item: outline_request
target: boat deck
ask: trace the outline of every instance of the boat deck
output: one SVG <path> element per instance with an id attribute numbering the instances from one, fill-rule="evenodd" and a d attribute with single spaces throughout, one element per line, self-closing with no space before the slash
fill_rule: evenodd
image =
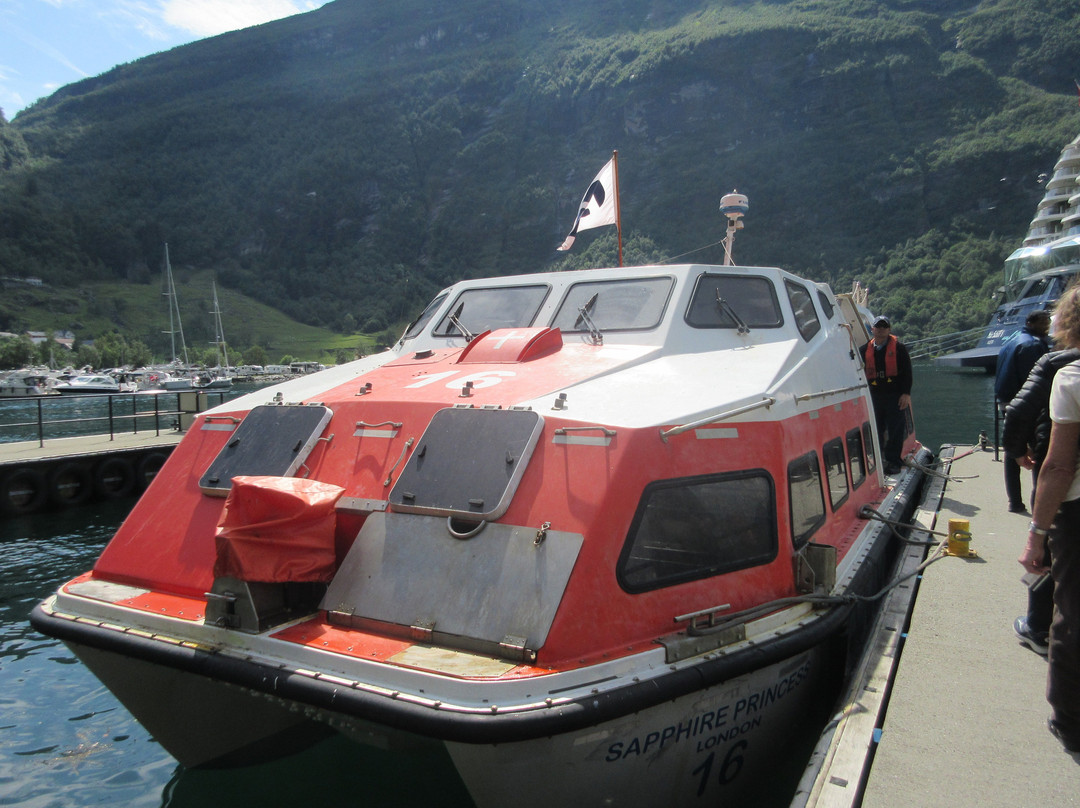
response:
<path id="1" fill-rule="evenodd" d="M 1046 661 L 1017 640 L 1012 627 L 1014 619 L 1026 611 L 1026 592 L 1020 580 L 1023 571 L 1016 561 L 1025 542 L 1028 516 L 1006 512 L 1002 466 L 991 450 L 962 456 L 967 448 L 958 446 L 934 529 L 947 533 L 949 519 L 970 519 L 972 557 L 946 556 L 930 564 L 922 575 L 907 631 L 886 655 L 900 655 L 884 693 L 882 714 L 873 723 L 873 738 L 850 738 L 846 748 L 833 749 L 810 805 L 873 808 L 975 808 L 1030 806 L 1080 807 L 1080 755 L 1070 756 L 1045 728 L 1050 706 L 1045 701 Z M 843 768 L 856 756 L 865 768 L 861 780 Z M 1024 493 L 1030 490 L 1030 475 L 1023 473 Z"/>

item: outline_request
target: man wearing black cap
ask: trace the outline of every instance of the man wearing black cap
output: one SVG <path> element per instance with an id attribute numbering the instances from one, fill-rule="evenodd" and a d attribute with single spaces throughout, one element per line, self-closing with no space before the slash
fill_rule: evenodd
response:
<path id="1" fill-rule="evenodd" d="M 865 353 L 865 368 L 874 407 L 879 442 L 882 446 L 886 474 L 897 474 L 902 468 L 901 452 L 906 432 L 906 410 L 910 409 L 913 375 L 909 353 L 891 332 L 891 323 L 887 317 L 880 316 L 873 322 L 873 339 L 868 343 Z"/>

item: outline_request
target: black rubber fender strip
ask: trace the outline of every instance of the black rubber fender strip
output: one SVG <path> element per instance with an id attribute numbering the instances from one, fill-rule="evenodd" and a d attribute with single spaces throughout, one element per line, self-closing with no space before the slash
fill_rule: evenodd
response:
<path id="1" fill-rule="evenodd" d="M 574 731 L 637 712 L 795 656 L 828 640 L 845 627 L 852 605 L 832 606 L 808 625 L 738 651 L 605 692 L 585 696 L 563 704 L 515 713 L 462 713 L 414 703 L 320 679 L 255 661 L 176 645 L 90 623 L 51 615 L 39 604 L 30 615 L 30 622 L 38 632 L 69 642 L 84 645 L 245 687 L 254 691 L 440 740 L 479 744 L 522 741 Z"/>

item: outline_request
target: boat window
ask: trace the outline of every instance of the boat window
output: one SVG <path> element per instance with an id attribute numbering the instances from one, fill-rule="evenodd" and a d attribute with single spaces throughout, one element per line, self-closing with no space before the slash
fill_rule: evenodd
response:
<path id="1" fill-rule="evenodd" d="M 858 488 L 866 477 L 865 469 L 862 434 L 859 428 L 855 428 L 847 433 L 846 438 L 848 455 L 851 472 L 851 479 L 853 488 Z"/>
<path id="2" fill-rule="evenodd" d="M 848 496 L 848 483 L 844 445 L 840 437 L 826 443 L 823 448 L 823 456 L 828 484 L 831 504 L 834 512 Z"/>
<path id="3" fill-rule="evenodd" d="M 822 291 L 818 289 L 818 296 L 819 302 L 825 315 L 826 319 L 831 319 L 834 315 L 834 307 L 826 294 Z"/>
<path id="4" fill-rule="evenodd" d="M 788 477 L 793 545 L 798 548 L 805 544 L 816 530 L 824 523 L 825 511 L 821 483 L 821 475 L 816 451 L 811 451 L 792 461 L 788 467 Z"/>
<path id="5" fill-rule="evenodd" d="M 804 340 L 809 341 L 820 331 L 821 325 L 813 305 L 811 296 L 805 287 L 789 280 L 785 280 L 785 286 L 794 314 L 796 325 Z"/>
<path id="6" fill-rule="evenodd" d="M 506 286 L 465 289 L 452 303 L 448 314 L 443 317 L 433 332 L 435 336 L 447 337 L 460 336 L 471 337 L 492 329 L 531 326 L 550 288 L 546 285 L 538 284 L 525 286 Z"/>
<path id="7" fill-rule="evenodd" d="M 439 295 L 427 305 L 420 315 L 409 325 L 402 339 L 407 340 L 415 337 L 422 332 L 448 295 L 445 293 Z"/>
<path id="8" fill-rule="evenodd" d="M 876 468 L 876 458 L 873 438 L 869 422 L 864 422 L 862 429 L 863 435 L 863 441 L 865 449 L 866 465 L 867 474 L 873 473 Z"/>
<path id="9" fill-rule="evenodd" d="M 1042 278 L 1030 283 L 1019 295 L 1019 299 L 1024 299 L 1042 297 L 1050 286 L 1052 282 L 1052 278 Z"/>
<path id="10" fill-rule="evenodd" d="M 767 278 L 759 276 L 715 274 L 704 273 L 699 278 L 685 317 L 687 323 L 694 328 L 740 328 L 740 322 L 748 328 L 778 328 L 784 323 L 773 283 Z"/>
<path id="11" fill-rule="evenodd" d="M 655 328 L 662 318 L 673 284 L 673 279 L 669 277 L 625 279 L 577 283 L 569 288 L 552 322 L 552 326 L 566 332 L 590 332 L 590 321 L 599 331 L 640 330 Z"/>
<path id="12" fill-rule="evenodd" d="M 617 566 L 617 578 L 624 591 L 638 593 L 766 563 L 776 557 L 778 544 L 774 486 L 771 477 L 762 469 L 728 474 L 660 481 L 649 484 L 644 491 Z"/>

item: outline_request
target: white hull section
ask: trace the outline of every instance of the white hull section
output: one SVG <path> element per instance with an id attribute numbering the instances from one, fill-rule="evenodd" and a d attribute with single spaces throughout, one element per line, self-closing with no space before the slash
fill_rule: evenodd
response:
<path id="1" fill-rule="evenodd" d="M 513 805 L 517 808 L 549 808 L 553 806 L 684 806 L 758 804 L 753 798 L 770 780 L 794 741 L 797 717 L 811 711 L 824 686 L 824 651 L 819 648 L 754 672 L 619 719 L 576 732 L 526 742 L 490 745 L 448 744 L 449 752 L 469 791 L 480 808 Z"/>
<path id="2" fill-rule="evenodd" d="M 621 718 L 577 731 L 529 741 L 492 744 L 444 743 L 460 776 L 479 808 L 497 808 L 511 804 L 525 808 L 549 808 L 553 805 L 693 806 L 751 801 L 775 776 L 798 736 L 799 716 L 811 717 L 829 693 L 828 659 L 823 646 L 772 665 Z M 125 707 L 186 767 L 254 764 L 294 753 L 325 736 L 332 728 L 363 745 L 400 750 L 438 745 L 432 739 L 290 702 L 219 681 L 74 643 L 71 647 L 98 678 L 123 699 Z"/>

